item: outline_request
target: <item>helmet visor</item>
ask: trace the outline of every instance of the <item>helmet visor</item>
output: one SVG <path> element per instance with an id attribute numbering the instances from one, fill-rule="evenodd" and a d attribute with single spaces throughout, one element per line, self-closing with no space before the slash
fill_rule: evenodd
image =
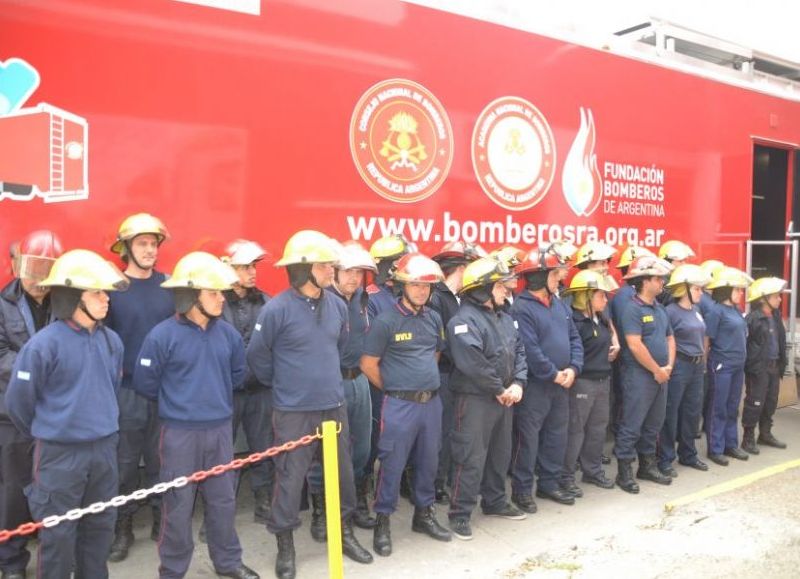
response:
<path id="1" fill-rule="evenodd" d="M 19 278 L 32 280 L 38 282 L 47 278 L 56 260 L 49 258 L 30 255 L 21 255 L 19 259 L 19 267 L 18 274 Z"/>

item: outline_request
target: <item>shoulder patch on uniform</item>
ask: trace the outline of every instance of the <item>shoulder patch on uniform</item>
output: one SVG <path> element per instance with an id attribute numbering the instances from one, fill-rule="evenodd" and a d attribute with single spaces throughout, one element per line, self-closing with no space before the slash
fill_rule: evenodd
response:
<path id="1" fill-rule="evenodd" d="M 30 381 L 30 372 L 26 371 L 19 370 L 18 372 L 17 370 L 17 379 L 25 381 Z"/>
<path id="2" fill-rule="evenodd" d="M 457 335 L 467 333 L 469 329 L 467 324 L 460 324 L 455 326 L 454 327 L 454 334 Z"/>
<path id="3" fill-rule="evenodd" d="M 141 358 L 140 361 L 140 365 L 146 367 L 150 367 L 151 365 L 151 359 L 143 358 Z"/>
<path id="4" fill-rule="evenodd" d="M 380 292 L 380 288 L 376 285 L 375 284 L 371 284 L 367 286 L 366 290 L 368 294 L 375 294 Z"/>
<path id="5" fill-rule="evenodd" d="M 519 329 L 519 325 L 517 320 L 513 320 L 514 327 L 517 329 Z"/>
<path id="6" fill-rule="evenodd" d="M 256 323 L 254 326 L 254 330 L 256 331 L 260 331 L 262 327 L 263 326 L 259 323 Z"/>
<path id="7" fill-rule="evenodd" d="M 697 312 L 696 310 L 695 314 L 698 320 L 702 322 L 704 322 L 704 319 L 700 312 Z"/>

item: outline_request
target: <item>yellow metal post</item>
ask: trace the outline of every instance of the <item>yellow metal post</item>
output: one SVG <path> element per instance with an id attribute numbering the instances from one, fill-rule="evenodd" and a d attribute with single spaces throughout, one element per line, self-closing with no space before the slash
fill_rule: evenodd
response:
<path id="1" fill-rule="evenodd" d="M 322 424 L 323 465 L 326 507 L 327 537 L 329 565 L 329 578 L 334 579 L 343 579 L 343 563 L 339 482 L 338 451 L 338 424 L 334 421 L 327 421 Z"/>

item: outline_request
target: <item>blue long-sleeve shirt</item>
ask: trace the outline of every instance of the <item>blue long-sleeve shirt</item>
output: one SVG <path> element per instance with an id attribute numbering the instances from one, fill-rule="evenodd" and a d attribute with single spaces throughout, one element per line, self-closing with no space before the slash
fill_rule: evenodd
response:
<path id="1" fill-rule="evenodd" d="M 157 325 L 146 337 L 140 351 L 134 374 L 133 385 L 136 391 L 147 398 L 158 401 L 159 416 L 164 423 L 177 428 L 200 429 L 217 426 L 231 419 L 233 412 L 233 390 L 242 387 L 245 375 L 245 352 L 242 338 L 233 326 L 221 319 L 210 320 L 205 330 L 184 316 L 174 316 Z"/>
<path id="2" fill-rule="evenodd" d="M 511 307 L 511 315 L 516 320 L 525 350 L 528 367 L 528 379 L 541 383 L 553 383 L 558 372 L 569 367 L 573 368 L 577 375 L 581 373 L 583 362 L 583 347 L 580 336 L 573 321 L 571 310 L 557 297 L 551 296 L 549 306 L 532 295 L 528 290 L 518 295 Z"/>
<path id="3" fill-rule="evenodd" d="M 329 292 L 323 291 L 319 299 L 308 298 L 294 289 L 287 289 L 268 302 L 262 309 L 247 348 L 247 362 L 260 382 L 273 384 L 273 408 L 284 411 L 314 411 L 335 408 L 344 404 L 344 392 L 342 384 L 340 354 L 348 338 L 348 312 L 343 300 Z"/>
<path id="4" fill-rule="evenodd" d="M 118 410 L 116 390 L 119 386 L 122 372 L 123 346 L 118 334 L 101 326 L 90 332 L 71 321 L 58 321 L 37 332 L 23 347 L 16 358 L 5 396 L 5 400 L 10 418 L 21 432 L 37 439 L 58 442 L 85 442 L 98 440 L 118 431 Z"/>
<path id="5" fill-rule="evenodd" d="M 157 324 L 175 314 L 174 294 L 171 290 L 159 287 L 166 279 L 165 274 L 155 271 L 148 279 L 129 278 L 130 286 L 126 292 L 114 292 L 110 293 L 109 310 L 104 323 L 119 335 L 124 345 L 123 375 L 122 386 L 130 388 L 139 351 L 146 336 Z"/>

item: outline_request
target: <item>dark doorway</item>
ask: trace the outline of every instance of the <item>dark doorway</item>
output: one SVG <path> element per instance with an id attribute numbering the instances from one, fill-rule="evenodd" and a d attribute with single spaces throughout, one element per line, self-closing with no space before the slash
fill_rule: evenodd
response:
<path id="1" fill-rule="evenodd" d="M 787 180 L 788 176 L 789 150 L 770 147 L 756 144 L 754 148 L 752 203 L 752 220 L 751 227 L 753 241 L 786 241 Z M 756 278 L 764 276 L 784 277 L 786 275 L 785 264 L 786 246 L 766 246 L 754 245 L 752 256 L 752 276 Z"/>

